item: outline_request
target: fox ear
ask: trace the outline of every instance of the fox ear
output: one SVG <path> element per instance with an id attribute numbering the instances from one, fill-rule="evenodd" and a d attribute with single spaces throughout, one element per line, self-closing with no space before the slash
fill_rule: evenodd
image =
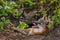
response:
<path id="1" fill-rule="evenodd" d="M 45 14 L 43 17 L 43 20 L 47 20 L 47 18 Z"/>

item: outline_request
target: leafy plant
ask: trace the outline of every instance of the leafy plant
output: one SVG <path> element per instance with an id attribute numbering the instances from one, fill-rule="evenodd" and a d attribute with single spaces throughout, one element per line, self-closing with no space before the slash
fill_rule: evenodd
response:
<path id="1" fill-rule="evenodd" d="M 1 9 L 0 14 L 0 16 L 10 16 L 8 15 L 10 12 L 11 15 L 16 18 L 21 15 L 21 11 L 20 13 L 18 12 L 16 12 L 16 8 L 20 8 L 20 5 L 16 4 L 14 1 L 10 2 L 6 1 L 4 6 L 1 5 L 0 8 L 1 6 L 0 11 Z M 15 16 L 16 16 L 17 17 L 15 17 Z"/>
<path id="2" fill-rule="evenodd" d="M 0 5 L 4 6 L 5 2 L 4 0 L 0 0 Z"/>
<path id="3" fill-rule="evenodd" d="M 34 0 L 18 0 L 22 3 L 24 3 L 21 5 L 26 5 L 23 7 L 28 8 L 34 6 L 36 3 L 35 4 Z"/>
<path id="4" fill-rule="evenodd" d="M 4 30 L 3 29 L 3 22 L 0 22 L 0 31 Z"/>
<path id="5" fill-rule="evenodd" d="M 42 13 L 44 15 L 46 15 L 47 11 L 43 10 Z"/>
<path id="6" fill-rule="evenodd" d="M 54 22 L 52 20 L 50 23 L 50 31 L 54 29 Z"/>
<path id="7" fill-rule="evenodd" d="M 24 28 L 22 29 L 29 27 L 27 26 L 29 25 L 24 22 L 20 22 L 20 24 L 16 27 L 19 28 Z"/>
<path id="8" fill-rule="evenodd" d="M 60 3 L 60 0 L 57 0 L 58 3 Z"/>
<path id="9" fill-rule="evenodd" d="M 60 8 L 56 10 L 56 14 L 59 16 L 60 16 Z"/>
<path id="10" fill-rule="evenodd" d="M 57 8 L 55 14 L 52 18 L 53 20 L 59 24 L 60 24 L 60 8 L 58 10 Z"/>
<path id="11" fill-rule="evenodd" d="M 14 12 L 16 13 L 12 13 L 13 17 L 17 19 L 22 13 L 20 12 Z"/>
<path id="12" fill-rule="evenodd" d="M 40 0 L 39 4 L 41 5 L 45 5 L 43 4 L 46 3 L 46 0 Z"/>
<path id="13" fill-rule="evenodd" d="M 9 19 L 5 19 L 5 17 L 2 17 L 0 23 L 0 31 L 5 30 L 3 28 L 4 24 L 10 24 L 11 22 Z"/>
<path id="14" fill-rule="evenodd" d="M 2 17 L 1 20 L 3 23 L 4 24 L 8 24 L 12 22 L 10 20 L 5 18 L 6 17 Z"/>
<path id="15" fill-rule="evenodd" d="M 55 15 L 55 16 L 52 17 L 53 21 L 59 24 L 60 24 L 60 16 Z"/>
<path id="16" fill-rule="evenodd" d="M 26 0 L 26 2 L 25 2 L 28 7 L 28 4 L 30 8 L 32 6 L 36 3 L 31 0 Z"/>

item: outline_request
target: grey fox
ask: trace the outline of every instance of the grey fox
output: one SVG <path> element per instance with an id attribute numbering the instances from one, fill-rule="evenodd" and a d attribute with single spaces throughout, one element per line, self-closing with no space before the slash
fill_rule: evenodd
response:
<path id="1" fill-rule="evenodd" d="M 38 20 L 38 23 L 40 23 L 34 26 L 36 27 L 30 28 L 29 29 L 29 34 L 42 34 L 47 33 L 50 29 L 50 20 L 48 20 L 48 19 L 45 15 L 44 17 Z M 39 28 L 36 28 L 37 27 Z"/>

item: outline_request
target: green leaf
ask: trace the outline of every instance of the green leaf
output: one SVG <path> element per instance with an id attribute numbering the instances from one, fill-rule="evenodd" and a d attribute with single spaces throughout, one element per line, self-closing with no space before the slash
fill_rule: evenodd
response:
<path id="1" fill-rule="evenodd" d="M 60 0 L 57 0 L 58 3 L 60 3 Z"/>
<path id="2" fill-rule="evenodd" d="M 4 26 L 3 25 L 3 22 L 0 22 L 0 27 Z"/>
<path id="3" fill-rule="evenodd" d="M 4 23 L 2 22 L 0 22 L 0 31 L 4 30 L 3 29 L 3 27 Z"/>
<path id="4" fill-rule="evenodd" d="M 18 28 L 27 28 L 28 26 L 29 25 L 24 22 L 23 22 L 16 27 Z"/>
<path id="5" fill-rule="evenodd" d="M 56 15 L 52 17 L 52 20 L 57 23 L 60 24 L 60 16 Z"/>
<path id="6" fill-rule="evenodd" d="M 44 10 L 42 12 L 43 16 L 44 15 L 48 12 Z"/>
<path id="7" fill-rule="evenodd" d="M 3 22 L 6 24 L 8 24 L 12 22 L 8 19 Z"/>
<path id="8" fill-rule="evenodd" d="M 52 21 L 51 20 L 50 26 L 50 30 L 53 30 L 54 26 L 54 22 Z"/>
<path id="9" fill-rule="evenodd" d="M 20 12 L 16 12 L 12 14 L 14 18 L 19 18 L 17 17 L 21 16 L 22 13 Z"/>
<path id="10" fill-rule="evenodd" d="M 59 25 L 60 23 L 60 16 L 58 17 L 56 17 L 55 20 Z"/>
<path id="11" fill-rule="evenodd" d="M 60 15 L 60 8 L 58 9 L 57 10 L 57 15 Z"/>
<path id="12" fill-rule="evenodd" d="M 6 18 L 5 17 L 1 17 L 1 20 L 4 22 Z"/>

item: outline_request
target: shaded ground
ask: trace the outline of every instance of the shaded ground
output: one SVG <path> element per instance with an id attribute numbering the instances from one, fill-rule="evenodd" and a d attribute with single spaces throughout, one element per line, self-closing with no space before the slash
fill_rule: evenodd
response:
<path id="1" fill-rule="evenodd" d="M 56 28 L 51 32 L 46 35 L 39 35 L 27 36 L 20 33 L 12 32 L 3 32 L 5 31 L 1 32 L 0 33 L 0 40 L 60 40 L 60 26 L 57 28 Z"/>

